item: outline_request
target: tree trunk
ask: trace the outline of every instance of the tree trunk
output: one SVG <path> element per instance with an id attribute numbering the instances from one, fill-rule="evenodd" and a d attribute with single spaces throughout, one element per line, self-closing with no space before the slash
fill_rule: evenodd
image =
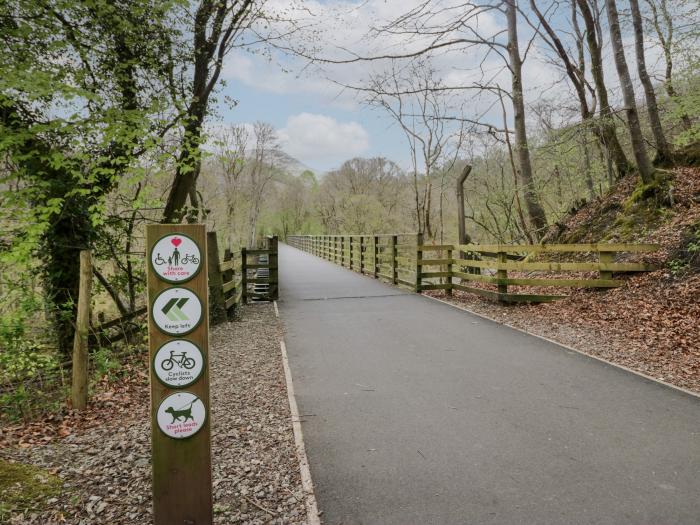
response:
<path id="1" fill-rule="evenodd" d="M 458 179 L 456 186 L 458 221 L 458 244 L 469 244 L 471 240 L 470 236 L 467 234 L 465 221 L 464 184 L 472 169 L 472 165 L 466 165 L 463 170 Z"/>
<path id="2" fill-rule="evenodd" d="M 587 0 L 577 0 L 586 28 L 586 35 L 591 61 L 591 71 L 598 96 L 600 123 L 598 132 L 611 160 L 615 166 L 619 178 L 630 172 L 632 168 L 621 146 L 617 137 L 612 113 L 609 102 L 607 89 L 604 78 L 601 47 L 597 37 L 598 32 L 595 21 Z"/>
<path id="3" fill-rule="evenodd" d="M 642 183 L 649 184 L 653 179 L 653 169 L 647 155 L 638 115 L 633 86 L 624 52 L 617 8 L 615 0 L 604 0 L 608 16 L 610 36 L 616 67 L 620 81 L 633 151 Z"/>
<path id="4" fill-rule="evenodd" d="M 508 0 L 506 13 L 508 25 L 508 45 L 510 68 L 512 76 L 512 101 L 514 114 L 515 142 L 519 163 L 519 169 L 518 173 L 522 184 L 524 198 L 530 221 L 537 237 L 542 237 L 547 226 L 546 214 L 540 202 L 534 183 L 531 161 L 527 137 L 522 81 L 522 62 L 519 50 L 517 28 L 517 9 L 515 0 Z"/>
<path id="5" fill-rule="evenodd" d="M 72 409 L 83 410 L 87 407 L 88 391 L 88 343 L 92 274 L 91 254 L 89 250 L 81 250 L 79 258 L 79 296 L 75 327 L 72 360 L 72 378 L 71 391 Z"/>
<path id="6" fill-rule="evenodd" d="M 643 23 L 641 13 L 639 7 L 638 0 L 629 0 L 631 10 L 634 33 L 636 58 L 638 74 L 645 93 L 646 104 L 651 128 L 656 144 L 656 154 L 655 163 L 660 164 L 666 164 L 672 161 L 672 154 L 663 130 L 658 108 L 656 95 L 650 78 L 646 68 L 644 49 L 643 30 Z"/>

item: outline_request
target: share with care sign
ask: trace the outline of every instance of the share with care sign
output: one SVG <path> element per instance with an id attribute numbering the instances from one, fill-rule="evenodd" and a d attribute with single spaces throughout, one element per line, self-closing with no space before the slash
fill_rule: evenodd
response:
<path id="1" fill-rule="evenodd" d="M 181 234 L 165 235 L 156 242 L 151 252 L 151 266 L 160 279 L 170 283 L 179 283 L 188 281 L 198 273 L 201 267 L 201 252 L 199 246 L 188 236 Z"/>

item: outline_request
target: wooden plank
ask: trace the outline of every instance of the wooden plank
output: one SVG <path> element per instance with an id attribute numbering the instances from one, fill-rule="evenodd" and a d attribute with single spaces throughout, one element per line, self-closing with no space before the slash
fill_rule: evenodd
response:
<path id="1" fill-rule="evenodd" d="M 240 277 L 239 279 L 235 279 L 231 281 L 227 282 L 223 284 L 222 289 L 224 293 L 227 293 L 236 288 L 240 285 L 241 281 Z"/>
<path id="2" fill-rule="evenodd" d="M 272 277 L 268 278 L 249 278 L 247 279 L 247 283 L 258 284 L 269 284 L 276 283 L 277 279 L 276 279 Z"/>
<path id="3" fill-rule="evenodd" d="M 268 269 L 272 270 L 277 269 L 277 265 L 271 265 L 270 263 L 254 264 L 249 263 L 247 266 L 248 269 L 259 269 L 263 268 L 264 269 Z"/>
<path id="4" fill-rule="evenodd" d="M 462 266 L 492 269 L 531 271 L 572 271 L 576 272 L 581 271 L 596 271 L 631 272 L 654 271 L 655 265 L 644 263 L 613 263 L 603 264 L 596 262 L 512 262 L 480 261 L 461 259 L 455 259 L 454 264 Z"/>
<path id="5" fill-rule="evenodd" d="M 659 245 L 653 244 L 635 244 L 613 243 L 590 243 L 586 244 L 553 244 L 531 245 L 486 244 L 482 245 L 478 244 L 457 245 L 457 249 L 465 251 L 480 252 L 503 252 L 516 253 L 520 252 L 539 253 L 593 252 L 622 252 L 639 253 L 654 252 L 659 249 Z"/>
<path id="6" fill-rule="evenodd" d="M 492 284 L 497 284 L 498 278 L 494 276 L 476 274 L 464 273 L 466 272 L 453 271 L 453 276 L 458 277 L 464 280 L 489 283 Z"/>
<path id="7" fill-rule="evenodd" d="M 454 260 L 450 258 L 450 259 L 444 258 L 446 259 L 423 259 L 417 262 L 417 266 L 432 266 L 448 264 L 452 264 Z"/>
<path id="8" fill-rule="evenodd" d="M 463 291 L 483 296 L 503 302 L 514 303 L 533 303 L 550 302 L 569 297 L 564 295 L 547 295 L 525 294 L 515 294 L 511 293 L 501 294 L 495 291 L 471 287 L 458 284 L 453 284 L 453 288 Z"/>
<path id="9" fill-rule="evenodd" d="M 246 249 L 246 253 L 248 256 L 255 255 L 262 255 L 266 254 L 269 255 L 271 250 L 267 249 Z"/>
<path id="10" fill-rule="evenodd" d="M 621 286 L 626 282 L 622 280 L 588 279 L 549 279 L 527 278 L 507 278 L 505 284 L 513 285 L 532 286 L 551 286 L 570 287 L 593 288 L 612 288 Z"/>
<path id="11" fill-rule="evenodd" d="M 231 260 L 219 263 L 219 271 L 223 273 L 223 272 L 236 269 L 240 266 L 240 262 L 234 261 L 236 260 L 231 259 Z"/>
<path id="12" fill-rule="evenodd" d="M 451 290 L 452 288 L 452 284 L 446 283 L 441 283 L 437 284 L 422 284 L 421 287 L 422 290 Z"/>
<path id="13" fill-rule="evenodd" d="M 453 272 L 447 271 L 438 271 L 436 272 L 423 272 L 422 275 L 423 279 L 434 278 L 451 277 L 453 274 Z"/>
<path id="14" fill-rule="evenodd" d="M 437 251 L 453 249 L 453 245 L 422 245 L 418 247 L 423 251 Z"/>

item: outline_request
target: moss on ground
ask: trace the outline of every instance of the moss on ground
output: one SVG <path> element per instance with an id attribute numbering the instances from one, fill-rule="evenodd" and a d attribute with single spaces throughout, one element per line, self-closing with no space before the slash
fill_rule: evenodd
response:
<path id="1" fill-rule="evenodd" d="M 58 495 L 61 489 L 61 481 L 58 477 L 44 469 L 30 465 L 7 461 L 0 458 L 0 522 L 6 520 L 11 513 L 39 509 L 45 505 L 47 500 Z"/>

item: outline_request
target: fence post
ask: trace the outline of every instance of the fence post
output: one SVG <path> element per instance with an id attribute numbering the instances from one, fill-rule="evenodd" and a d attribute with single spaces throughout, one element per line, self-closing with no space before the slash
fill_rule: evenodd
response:
<path id="1" fill-rule="evenodd" d="M 398 235 L 391 235 L 391 259 L 392 279 L 392 283 L 396 286 L 398 283 L 398 266 L 397 261 L 398 249 L 397 251 Z"/>
<path id="2" fill-rule="evenodd" d="M 219 253 L 216 232 L 207 232 L 207 266 L 209 290 L 209 318 L 211 325 L 218 325 L 226 320 L 226 315 L 225 300 L 223 290 L 223 278 L 219 268 Z"/>
<path id="3" fill-rule="evenodd" d="M 421 265 L 423 257 L 422 258 L 423 253 L 422 249 L 423 241 L 423 233 L 416 233 L 416 262 L 415 271 L 416 275 L 415 282 L 415 292 L 420 294 L 422 290 L 422 267 Z"/>
<path id="4" fill-rule="evenodd" d="M 374 235 L 372 245 L 373 243 L 373 278 L 377 279 L 378 275 L 378 267 L 379 265 L 378 260 L 378 256 L 379 236 Z"/>
<path id="5" fill-rule="evenodd" d="M 352 270 L 354 266 L 353 261 L 353 236 L 349 236 L 349 250 L 348 248 L 349 254 L 349 269 Z"/>
<path id="6" fill-rule="evenodd" d="M 235 279 L 235 268 L 233 269 L 222 272 L 222 279 L 225 284 Z M 226 262 L 233 260 L 233 254 L 231 248 L 226 248 L 224 252 L 224 256 L 223 261 Z M 235 314 L 235 308 L 238 306 L 235 303 L 232 308 L 226 310 L 227 319 L 232 318 L 229 314 L 230 311 L 232 315 Z M 233 296 L 237 295 L 239 290 L 235 288 L 231 291 Z M 224 305 L 227 299 L 224 292 Z"/>
<path id="7" fill-rule="evenodd" d="M 72 408 L 83 411 L 87 406 L 88 386 L 88 343 L 92 274 L 91 254 L 89 250 L 81 250 L 79 258 L 80 264 L 79 293 L 72 359 L 72 379 L 71 392 Z"/>
<path id="8" fill-rule="evenodd" d="M 269 239 L 269 246 L 270 252 L 268 258 L 269 274 L 270 278 L 269 287 L 270 292 L 269 293 L 270 300 L 276 300 L 279 298 L 278 267 L 278 237 L 275 235 Z"/>
<path id="9" fill-rule="evenodd" d="M 365 236 L 361 234 L 360 239 L 360 272 L 363 276 L 365 273 L 365 241 L 364 243 Z"/>
<path id="10" fill-rule="evenodd" d="M 598 254 L 599 260 L 599 264 L 610 264 L 614 262 L 614 252 L 609 252 L 599 251 Z M 613 275 L 611 271 L 603 270 L 599 270 L 599 279 L 604 280 L 609 280 L 613 278 Z"/>
<path id="11" fill-rule="evenodd" d="M 345 240 L 345 236 L 341 236 L 341 266 L 344 267 L 345 265 L 346 253 Z"/>
<path id="12" fill-rule="evenodd" d="M 451 262 L 447 264 L 446 269 L 449 275 L 447 277 L 447 283 L 450 287 L 445 290 L 446 295 L 451 296 L 452 294 L 452 275 L 453 269 L 452 258 L 453 250 L 451 247 L 447 249 L 447 257 Z"/>
<path id="13" fill-rule="evenodd" d="M 498 286 L 499 301 L 502 301 L 501 295 L 507 294 L 507 285 L 505 282 L 501 283 L 501 280 L 507 279 L 507 270 L 499 268 L 498 267 L 496 276 L 499 281 L 497 286 Z M 507 253 L 499 251 L 497 254 L 497 260 L 499 264 L 503 264 L 507 263 Z"/>
<path id="14" fill-rule="evenodd" d="M 243 304 L 247 304 L 248 297 L 247 296 L 247 250 L 244 246 L 241 250 L 241 293 L 242 291 L 241 299 Z"/>

